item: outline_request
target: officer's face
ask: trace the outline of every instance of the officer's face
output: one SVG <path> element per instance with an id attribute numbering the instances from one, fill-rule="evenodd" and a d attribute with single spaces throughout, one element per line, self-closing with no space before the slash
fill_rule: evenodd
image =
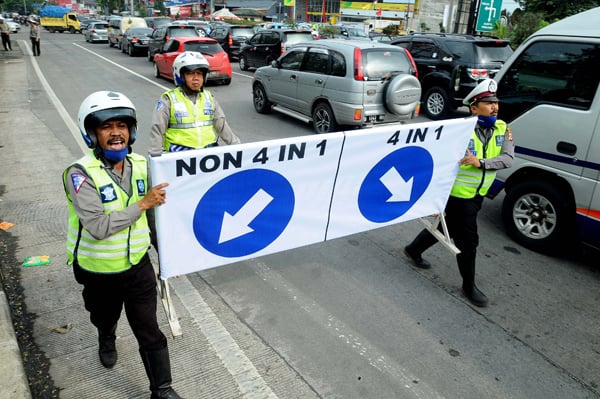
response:
<path id="1" fill-rule="evenodd" d="M 187 87 L 194 91 L 199 91 L 202 87 L 204 82 L 204 78 L 202 70 L 198 69 L 193 71 L 185 71 L 183 75 L 185 83 Z"/>
<path id="2" fill-rule="evenodd" d="M 98 145 L 102 148 L 116 151 L 124 149 L 128 146 L 129 138 L 129 129 L 126 122 L 118 120 L 110 120 L 103 123 L 96 128 L 96 133 L 98 141 Z"/>
<path id="3" fill-rule="evenodd" d="M 498 102 L 480 101 L 470 107 L 473 115 L 480 116 L 497 116 L 498 110 Z"/>

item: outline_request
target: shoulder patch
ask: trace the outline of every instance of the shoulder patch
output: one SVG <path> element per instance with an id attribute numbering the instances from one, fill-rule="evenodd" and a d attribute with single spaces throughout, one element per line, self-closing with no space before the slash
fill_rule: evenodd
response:
<path id="1" fill-rule="evenodd" d="M 70 174 L 75 193 L 78 193 L 80 189 L 83 184 L 87 179 L 87 176 L 81 173 L 78 172 Z"/>
<path id="2" fill-rule="evenodd" d="M 145 181 L 142 179 L 137 179 L 136 182 L 138 193 L 138 195 L 145 195 L 146 193 L 146 188 Z"/>
<path id="3" fill-rule="evenodd" d="M 164 102 L 162 100 L 158 100 L 156 105 L 156 109 L 157 111 L 161 109 L 165 106 Z"/>

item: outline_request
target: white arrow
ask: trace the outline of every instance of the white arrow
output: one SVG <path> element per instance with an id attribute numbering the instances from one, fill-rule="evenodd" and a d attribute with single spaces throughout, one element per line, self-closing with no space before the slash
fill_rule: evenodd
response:
<path id="1" fill-rule="evenodd" d="M 223 221 L 219 238 L 219 244 L 223 242 L 231 240 L 254 231 L 249 225 L 269 204 L 273 199 L 273 197 L 263 190 L 260 189 L 233 215 L 227 212 L 224 213 Z"/>
<path id="2" fill-rule="evenodd" d="M 381 177 L 381 181 L 391 194 L 390 198 L 387 199 L 387 202 L 398 202 L 409 201 L 411 196 L 413 181 L 413 176 L 406 182 L 394 167 L 392 167 Z"/>

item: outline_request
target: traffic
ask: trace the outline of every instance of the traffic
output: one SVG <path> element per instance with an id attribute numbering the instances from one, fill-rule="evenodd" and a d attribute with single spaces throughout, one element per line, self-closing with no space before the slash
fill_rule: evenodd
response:
<path id="1" fill-rule="evenodd" d="M 478 284 L 491 300 L 486 310 L 473 307 L 462 297 L 455 259 L 442 245 L 428 251 L 432 269 L 414 269 L 401 251 L 423 227 L 417 220 L 191 274 L 187 277 L 196 287 L 206 287 L 225 304 L 218 317 L 232 316 L 232 324 L 242 323 L 278 354 L 319 397 L 362 398 L 422 397 L 501 398 L 507 397 L 532 398 L 590 397 L 596 394 L 599 371 L 597 335 L 593 327 L 600 319 L 597 303 L 600 284 L 594 254 L 582 249 L 572 257 L 548 257 L 515 244 L 502 228 L 501 199 L 486 201 L 479 217 Z M 42 57 L 31 58 L 26 33 L 12 35 L 23 50 L 30 81 L 31 108 L 76 160 L 82 153 L 80 132 L 73 126 L 81 101 L 94 91 L 109 90 L 125 93 L 137 110 L 138 136 L 133 149 L 140 154 L 148 154 L 152 113 L 162 93 L 174 87 L 173 81 L 155 76 L 153 64 L 144 57 L 131 57 L 105 44 L 86 42 L 82 34 L 42 32 Z M 255 111 L 252 86 L 255 71 L 243 71 L 234 62 L 230 85 L 212 83 L 207 86 L 222 106 L 232 130 L 246 143 L 315 135 L 312 125 L 276 112 L 266 116 Z M 182 396 L 189 397 L 185 384 L 179 385 L 175 374 L 175 385 Z M 266 376 L 272 364 L 257 369 Z M 406 123 L 427 121 L 421 115 Z M 468 116 L 463 110 L 452 117 Z M 185 368 L 174 359 L 175 368 Z M 55 356 L 53 362 L 65 361 Z M 279 397 L 289 397 L 279 390 Z"/>

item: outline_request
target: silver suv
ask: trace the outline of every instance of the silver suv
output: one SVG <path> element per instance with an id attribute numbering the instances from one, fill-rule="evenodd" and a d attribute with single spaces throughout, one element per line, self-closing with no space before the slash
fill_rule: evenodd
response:
<path id="1" fill-rule="evenodd" d="M 400 47 L 375 42 L 346 40 L 319 40 L 295 45 L 269 66 L 258 68 L 255 73 L 252 86 L 254 106 L 257 112 L 265 114 L 274 110 L 312 124 L 317 133 L 326 133 L 341 130 L 345 127 L 363 127 L 410 119 L 416 115 L 421 94 L 421 87 L 417 77 L 416 67 L 408 51 Z"/>

